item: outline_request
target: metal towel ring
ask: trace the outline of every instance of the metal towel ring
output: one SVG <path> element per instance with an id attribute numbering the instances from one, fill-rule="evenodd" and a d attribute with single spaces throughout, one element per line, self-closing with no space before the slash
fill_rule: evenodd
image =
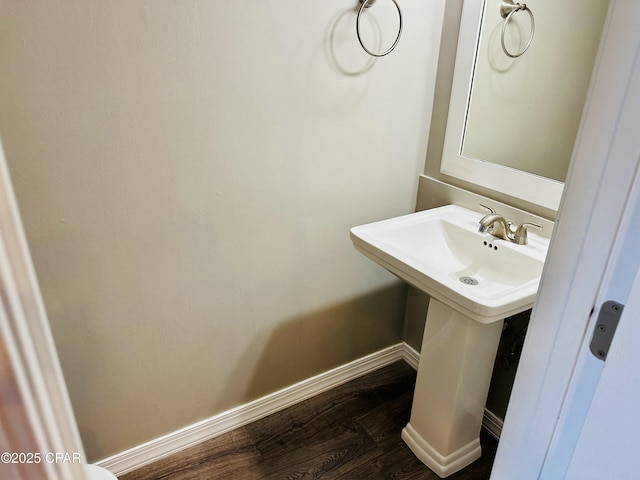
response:
<path id="1" fill-rule="evenodd" d="M 402 30 L 402 13 L 400 8 L 396 0 L 391 0 L 397 8 L 399 17 L 399 28 L 397 36 L 393 44 L 389 49 L 384 52 L 380 53 L 376 53 L 369 50 L 364 44 L 361 38 L 360 31 L 360 23 L 361 15 L 365 8 L 369 8 L 374 4 L 376 0 L 360 0 L 361 4 L 362 4 L 358 12 L 356 22 L 356 31 L 358 40 L 365 52 L 372 56 L 376 57 L 380 57 L 385 56 L 395 49 L 398 43 L 401 36 Z"/>
<path id="2" fill-rule="evenodd" d="M 533 14 L 530 8 L 525 4 L 514 3 L 513 0 L 502 0 L 500 8 L 500 15 L 505 18 L 502 29 L 501 38 L 501 45 L 504 53 L 511 58 L 516 58 L 522 56 L 527 51 L 531 44 L 535 33 L 535 22 Z M 528 41 L 525 47 L 520 52 L 513 54 L 507 50 L 505 43 L 505 34 L 506 28 L 513 14 L 519 11 L 525 11 L 529 14 L 531 22 L 531 33 Z"/>

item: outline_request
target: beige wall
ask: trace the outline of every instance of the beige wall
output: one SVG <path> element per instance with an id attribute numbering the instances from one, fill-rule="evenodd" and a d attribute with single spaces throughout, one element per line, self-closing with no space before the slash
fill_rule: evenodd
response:
<path id="1" fill-rule="evenodd" d="M 424 166 L 443 2 L 403 2 L 404 34 L 396 51 L 371 65 L 355 40 L 355 1 L 330 0 L 311 4 L 292 0 L 87 1 L 83 0 L 16 2 L 0 1 L 0 127 L 20 207 L 72 401 L 89 461 L 113 454 L 401 340 L 406 289 L 398 281 L 351 248 L 349 226 L 413 211 L 418 176 Z M 393 36 L 382 13 L 379 22 L 386 39 Z"/>

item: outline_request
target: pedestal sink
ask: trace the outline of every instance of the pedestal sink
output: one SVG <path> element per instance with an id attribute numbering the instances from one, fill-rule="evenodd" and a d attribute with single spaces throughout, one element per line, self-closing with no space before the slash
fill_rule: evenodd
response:
<path id="1" fill-rule="evenodd" d="M 423 291 L 431 297 L 428 310 L 410 421 L 402 432 L 402 438 L 418 458 L 442 478 L 456 472 L 480 457 L 481 451 L 479 436 L 491 375 L 504 318 L 531 308 L 536 294 L 548 247 L 548 239 L 537 235 L 530 235 L 528 245 L 519 245 L 478 232 L 479 221 L 483 214 L 455 205 L 441 207 L 351 228 L 351 237 L 355 248 L 406 282 Z"/>

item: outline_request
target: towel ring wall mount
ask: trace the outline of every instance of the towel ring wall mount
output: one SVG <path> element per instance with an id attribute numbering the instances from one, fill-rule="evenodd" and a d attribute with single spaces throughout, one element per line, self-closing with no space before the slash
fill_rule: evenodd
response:
<path id="1" fill-rule="evenodd" d="M 370 8 L 377 0 L 360 0 L 361 5 L 358 12 L 356 20 L 356 30 L 358 41 L 365 52 L 372 56 L 377 57 L 385 56 L 395 49 L 400 39 L 402 31 L 402 12 L 396 0 L 391 0 L 394 4 L 398 12 L 399 20 L 399 29 L 395 40 L 391 47 L 385 51 L 380 53 L 373 52 L 367 48 L 362 40 L 360 32 L 360 22 L 362 14 L 365 8 Z"/>
<path id="2" fill-rule="evenodd" d="M 530 8 L 525 4 L 516 3 L 512 0 L 501 0 L 500 13 L 501 17 L 505 19 L 502 27 L 501 38 L 501 44 L 503 52 L 508 56 L 512 58 L 516 58 L 522 56 L 527 51 L 531 44 L 535 33 L 535 21 L 534 16 Z M 505 44 L 505 36 L 506 28 L 513 15 L 519 11 L 525 11 L 529 14 L 531 25 L 531 31 L 530 36 L 524 48 L 520 52 L 514 53 L 509 52 Z"/>

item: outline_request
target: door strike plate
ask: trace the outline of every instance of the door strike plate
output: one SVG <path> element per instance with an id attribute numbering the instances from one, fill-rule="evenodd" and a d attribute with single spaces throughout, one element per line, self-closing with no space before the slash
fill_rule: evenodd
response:
<path id="1" fill-rule="evenodd" d="M 604 361 L 609 351 L 614 334 L 624 307 L 624 305 L 614 301 L 606 301 L 601 307 L 590 344 L 590 349 L 594 356 L 599 359 Z"/>

